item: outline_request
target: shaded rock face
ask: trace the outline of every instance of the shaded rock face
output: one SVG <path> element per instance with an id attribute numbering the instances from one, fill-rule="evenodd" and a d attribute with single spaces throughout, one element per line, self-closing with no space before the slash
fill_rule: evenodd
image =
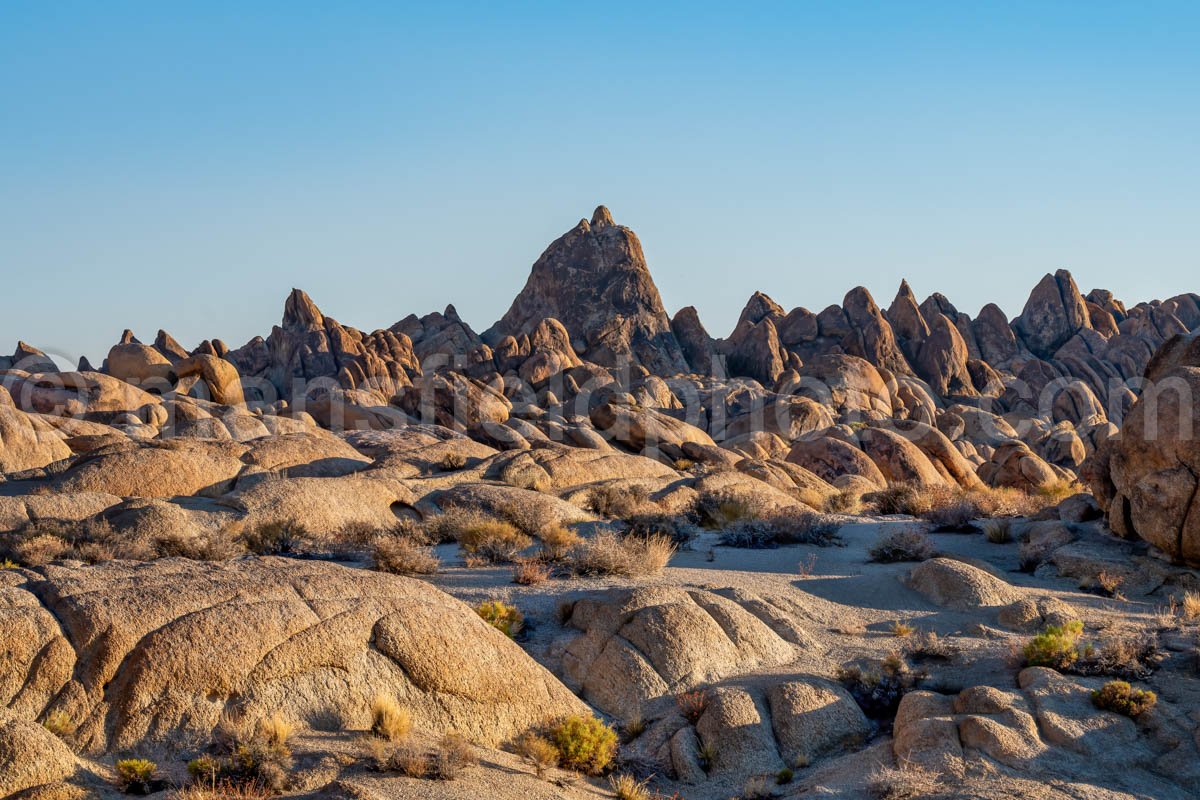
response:
<path id="1" fill-rule="evenodd" d="M 1040 358 L 1049 358 L 1075 334 L 1082 330 L 1092 328 L 1086 304 L 1069 272 L 1060 269 L 1053 276 L 1048 274 L 1040 281 L 1031 294 L 1020 316 L 1013 320 L 1012 327 L 1031 352 Z"/>
<path id="2" fill-rule="evenodd" d="M 627 359 L 657 374 L 671 375 L 688 371 L 688 364 L 671 329 L 670 322 L 646 264 L 640 241 L 631 229 L 615 224 L 606 207 L 598 207 L 590 223 L 584 220 L 550 245 L 534 265 L 528 281 L 506 314 L 483 337 L 492 344 L 507 335 L 530 334 L 543 318 L 559 319 L 573 337 L 585 345 L 580 354 L 591 362 L 612 367 Z"/>
<path id="3" fill-rule="evenodd" d="M 697 310 L 692 305 L 679 310 L 671 322 L 671 329 L 679 344 L 683 355 L 692 372 L 703 375 L 710 375 L 713 371 L 713 362 L 716 352 L 711 338 L 699 319 Z"/>
<path id="4" fill-rule="evenodd" d="M 362 729 L 369 724 L 371 701 L 380 693 L 391 695 L 411 710 L 415 726 L 430 732 L 457 730 L 484 744 L 498 744 L 561 715 L 584 712 L 584 705 L 510 640 L 486 624 L 467 606 L 420 581 L 312 562 L 262 557 L 214 564 L 171 559 L 145 564 L 112 561 L 100 566 L 50 566 L 28 574 L 22 583 L 1 588 L 11 623 L 28 632 L 31 644 L 0 664 L 0 686 L 26 686 L 20 701 L 36 716 L 61 710 L 77 723 L 76 739 L 87 752 L 121 751 L 152 744 L 209 739 L 225 712 L 252 721 L 277 713 L 312 724 L 333 714 Z"/>
<path id="5" fill-rule="evenodd" d="M 1152 361 L 1152 382 L 1127 414 L 1119 435 L 1104 440 L 1082 470 L 1113 531 L 1122 536 L 1143 538 L 1173 558 L 1200 567 L 1200 514 L 1194 513 L 1200 486 L 1200 446 L 1196 437 L 1200 431 L 1200 368 L 1195 360 L 1194 338 L 1177 337 L 1167 343 Z"/>

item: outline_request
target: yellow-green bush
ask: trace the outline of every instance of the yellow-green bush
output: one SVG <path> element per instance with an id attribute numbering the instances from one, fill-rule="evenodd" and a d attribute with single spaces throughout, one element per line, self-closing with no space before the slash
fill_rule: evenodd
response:
<path id="1" fill-rule="evenodd" d="M 592 716 L 572 715 L 560 721 L 552 728 L 549 738 L 559 750 L 562 766 L 593 775 L 600 774 L 612 761 L 616 754 L 618 737 L 616 732 L 602 721 Z"/>
<path id="2" fill-rule="evenodd" d="M 1108 682 L 1100 689 L 1092 691 L 1091 697 L 1093 704 L 1098 708 L 1115 712 L 1130 717 L 1135 717 L 1152 709 L 1158 700 L 1154 692 L 1148 690 L 1134 689 L 1128 682 L 1116 680 Z"/>
<path id="3" fill-rule="evenodd" d="M 1083 631 L 1083 623 L 1078 620 L 1072 620 L 1061 626 L 1048 626 L 1045 630 L 1034 637 L 1023 649 L 1027 666 L 1043 666 L 1060 670 L 1068 668 L 1080 658 L 1079 644 Z"/>
<path id="4" fill-rule="evenodd" d="M 510 638 L 515 637 L 522 627 L 524 620 L 523 614 L 516 607 L 497 600 L 492 601 L 486 601 L 478 606 L 476 610 L 480 617 Z"/>

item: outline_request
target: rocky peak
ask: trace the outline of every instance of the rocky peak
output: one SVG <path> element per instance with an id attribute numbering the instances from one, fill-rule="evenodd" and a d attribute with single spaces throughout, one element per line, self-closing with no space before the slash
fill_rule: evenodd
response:
<path id="1" fill-rule="evenodd" d="M 1058 270 L 1054 275 L 1046 274 L 1032 292 L 1020 316 L 1013 320 L 1012 328 L 1033 354 L 1043 359 L 1050 359 L 1057 350 L 1081 330 L 1091 328 L 1087 306 L 1070 273 L 1065 270 Z"/>
<path id="2" fill-rule="evenodd" d="M 777 321 L 785 316 L 785 310 L 766 294 L 760 291 L 755 291 L 748 301 L 739 318 L 738 325 L 747 322 L 757 324 L 767 317 Z"/>
<path id="3" fill-rule="evenodd" d="M 670 322 L 646 264 L 640 241 L 631 229 L 615 224 L 607 208 L 598 207 L 590 224 L 583 222 L 554 241 L 534 264 L 526 284 L 506 314 L 483 337 L 493 347 L 507 335 L 530 334 L 544 318 L 558 319 L 581 348 L 583 358 L 605 366 L 615 366 L 626 359 L 658 374 L 669 375 L 687 371 L 687 364 L 670 327 Z"/>
<path id="4" fill-rule="evenodd" d="M 320 310 L 308 295 L 302 290 L 293 288 L 290 295 L 285 302 L 283 324 L 284 330 L 314 330 L 324 328 L 324 318 Z"/>

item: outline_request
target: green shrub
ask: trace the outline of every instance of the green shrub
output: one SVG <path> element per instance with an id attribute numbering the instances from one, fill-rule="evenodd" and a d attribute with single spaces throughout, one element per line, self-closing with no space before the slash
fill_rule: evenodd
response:
<path id="1" fill-rule="evenodd" d="M 1083 632 L 1083 623 L 1078 620 L 1072 620 L 1061 626 L 1048 626 L 1045 630 L 1034 637 L 1024 648 L 1024 654 L 1027 666 L 1042 666 L 1063 670 L 1074 664 L 1080 657 L 1079 643 Z"/>
<path id="2" fill-rule="evenodd" d="M 1098 708 L 1115 712 L 1130 717 L 1136 717 L 1148 711 L 1154 707 L 1158 699 L 1154 692 L 1148 690 L 1134 689 L 1128 682 L 1116 680 L 1107 683 L 1101 688 L 1092 692 L 1091 697 L 1093 704 Z"/>
<path id="3" fill-rule="evenodd" d="M 476 612 L 488 623 L 510 638 L 514 638 L 520 631 L 523 625 L 524 619 L 523 615 L 516 607 L 497 600 L 483 602 L 476 608 Z"/>
<path id="4" fill-rule="evenodd" d="M 117 774 L 123 791 L 128 792 L 148 793 L 152 779 L 157 769 L 157 764 L 147 759 L 136 758 L 120 759 L 115 764 Z"/>
<path id="5" fill-rule="evenodd" d="M 616 732 L 602 721 L 594 717 L 579 715 L 572 715 L 557 723 L 550 732 L 550 739 L 559 750 L 562 766 L 593 775 L 599 774 L 611 763 L 616 753 L 618 737 Z"/>
<path id="6" fill-rule="evenodd" d="M 794 772 L 791 768 L 785 767 L 776 774 L 776 781 L 777 785 L 783 785 L 790 784 L 794 779 Z"/>

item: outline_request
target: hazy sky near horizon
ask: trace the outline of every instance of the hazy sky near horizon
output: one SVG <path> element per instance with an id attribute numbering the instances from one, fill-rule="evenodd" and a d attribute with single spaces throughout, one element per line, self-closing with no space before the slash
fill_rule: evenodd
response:
<path id="1" fill-rule="evenodd" d="M 453 303 L 480 332 L 503 314 L 546 245 L 601 203 L 639 234 L 668 312 L 694 304 L 712 335 L 726 336 L 751 292 L 762 289 L 785 307 L 820 309 L 862 284 L 886 307 L 904 276 L 920 298 L 939 290 L 970 315 L 992 300 L 1013 316 L 1044 272 L 1069 268 L 1084 291 L 1102 285 L 1131 302 L 1200 289 L 1200 5 L 1182 2 L 944 2 L 638 3 L 160 2 L 10 0 L 0 5 L 0 271 L 6 288 L 0 319 L 0 352 L 9 353 L 18 338 L 65 356 L 101 359 L 126 326 L 147 342 L 163 327 L 188 347 L 215 336 L 235 347 L 278 324 L 289 288 L 304 287 L 327 315 L 369 331 Z"/>

